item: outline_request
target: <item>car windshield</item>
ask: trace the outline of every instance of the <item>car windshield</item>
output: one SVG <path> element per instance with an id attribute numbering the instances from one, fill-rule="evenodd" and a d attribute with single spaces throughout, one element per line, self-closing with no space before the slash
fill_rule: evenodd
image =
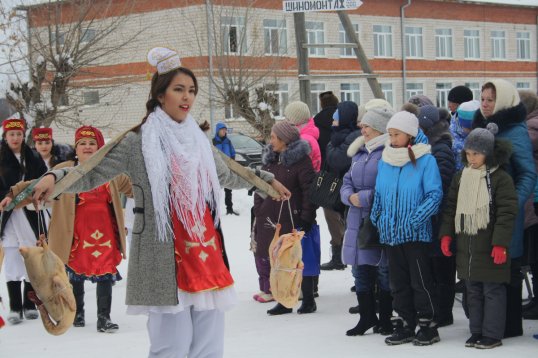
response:
<path id="1" fill-rule="evenodd" d="M 239 134 L 230 134 L 228 136 L 232 143 L 235 149 L 257 150 L 261 150 L 263 147 L 260 143 L 253 139 L 247 136 Z"/>

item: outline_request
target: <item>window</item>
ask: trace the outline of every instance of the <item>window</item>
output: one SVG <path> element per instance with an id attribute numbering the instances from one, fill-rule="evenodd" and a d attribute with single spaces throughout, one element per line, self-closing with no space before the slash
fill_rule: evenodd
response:
<path id="1" fill-rule="evenodd" d="M 465 59 L 480 59 L 480 34 L 479 30 L 464 30 L 464 47 L 465 45 L 464 54 Z"/>
<path id="2" fill-rule="evenodd" d="M 246 52 L 246 34 L 244 22 L 244 17 L 223 17 L 221 21 L 221 31 L 223 38 L 222 44 L 223 44 L 225 54 L 226 53 L 233 53 L 237 54 Z"/>
<path id="3" fill-rule="evenodd" d="M 386 100 L 393 106 L 394 106 L 393 87 L 391 83 L 381 83 L 381 89 L 384 95 Z"/>
<path id="4" fill-rule="evenodd" d="M 452 84 L 450 83 L 437 83 L 436 86 L 436 97 L 437 107 L 442 108 L 448 108 L 448 94 L 451 88 L 452 88 Z"/>
<path id="5" fill-rule="evenodd" d="M 374 41 L 374 57 L 392 57 L 392 30 L 391 26 L 385 25 L 373 25 Z"/>
<path id="6" fill-rule="evenodd" d="M 273 93 L 277 99 L 278 103 L 274 111 L 274 116 L 282 116 L 285 108 L 289 102 L 289 95 L 288 84 L 273 84 L 271 85 L 266 85 L 267 90 Z"/>
<path id="7" fill-rule="evenodd" d="M 522 60 L 529 60 L 530 58 L 530 32 L 517 32 L 516 36 L 517 48 L 517 59 Z"/>
<path id="8" fill-rule="evenodd" d="M 505 44 L 505 32 L 496 30 L 495 31 L 491 31 L 491 37 L 492 55 L 492 59 L 505 59 L 506 57 Z"/>
<path id="9" fill-rule="evenodd" d="M 339 24 L 339 39 L 340 43 L 352 43 L 351 39 L 347 36 L 343 27 L 342 24 Z M 353 57 L 354 55 L 354 49 L 352 48 L 341 48 L 340 51 L 340 56 L 343 57 Z M 359 25 L 357 24 L 352 24 L 357 38 L 359 37 Z"/>
<path id="10" fill-rule="evenodd" d="M 320 110 L 319 96 L 321 93 L 326 91 L 325 88 L 325 84 L 311 84 L 311 106 L 312 112 L 313 114 L 317 114 Z"/>
<path id="11" fill-rule="evenodd" d="M 88 28 L 83 31 L 80 42 L 82 43 L 85 42 L 89 42 L 93 41 L 96 37 L 96 31 L 97 30 Z"/>
<path id="12" fill-rule="evenodd" d="M 87 91 L 83 93 L 83 97 L 84 105 L 91 105 L 98 104 L 99 102 L 99 92 L 98 90 L 95 90 L 91 91 Z"/>
<path id="13" fill-rule="evenodd" d="M 466 82 L 465 85 L 465 87 L 467 87 L 471 90 L 473 94 L 473 98 L 478 100 L 480 99 L 481 91 L 480 83 L 478 82 Z"/>
<path id="14" fill-rule="evenodd" d="M 421 83 L 407 83 L 406 86 L 406 97 L 408 101 L 409 99 L 409 98 L 415 95 L 423 95 L 423 84 Z"/>
<path id="15" fill-rule="evenodd" d="M 452 45 L 452 29 L 435 29 L 436 51 L 436 58 L 453 58 Z"/>
<path id="16" fill-rule="evenodd" d="M 356 83 L 354 84 L 346 83 L 342 83 L 340 86 L 340 91 L 341 101 L 352 101 L 356 103 L 358 105 L 360 105 L 360 84 Z"/>
<path id="17" fill-rule="evenodd" d="M 528 82 L 516 82 L 516 88 L 519 90 L 530 90 L 530 83 Z"/>
<path id="18" fill-rule="evenodd" d="M 423 58 L 423 49 L 422 28 L 420 27 L 405 27 L 405 38 L 406 52 L 406 56 L 412 58 Z"/>
<path id="19" fill-rule="evenodd" d="M 286 20 L 281 20 L 263 19 L 264 33 L 264 42 L 265 54 L 274 55 L 285 54 L 287 51 L 287 39 Z"/>
<path id="20" fill-rule="evenodd" d="M 234 113 L 233 104 L 229 103 L 228 103 L 224 105 L 225 113 L 225 119 L 229 119 L 234 118 L 236 117 Z"/>
<path id="21" fill-rule="evenodd" d="M 325 44 L 324 35 L 324 22 L 317 22 L 307 21 L 305 24 L 307 35 L 307 40 L 308 44 Z M 316 56 L 325 56 L 325 48 L 309 48 L 309 55 Z"/>

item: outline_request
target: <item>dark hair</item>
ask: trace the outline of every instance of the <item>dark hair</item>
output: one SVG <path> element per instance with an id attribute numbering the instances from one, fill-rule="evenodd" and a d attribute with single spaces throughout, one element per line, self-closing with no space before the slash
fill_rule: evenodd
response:
<path id="1" fill-rule="evenodd" d="M 320 103 L 321 108 L 324 109 L 324 108 L 337 106 L 339 102 L 338 98 L 334 95 L 332 91 L 328 91 L 320 93 L 319 97 Z"/>
<path id="2" fill-rule="evenodd" d="M 2 139 L 0 145 L 0 164 L 1 162 L 2 164 L 9 152 L 12 152 L 8 145 L 6 140 L 5 137 L 5 131 L 2 135 Z M 23 175 L 26 174 L 25 159 L 26 144 L 24 140 L 23 140 L 20 153 L 21 154 L 20 161 L 21 171 Z M 1 164 L 0 167 L 0 175 L 4 175 L 4 168 Z"/>
<path id="3" fill-rule="evenodd" d="M 191 77 L 194 83 L 195 91 L 196 96 L 198 92 L 198 83 L 196 77 L 193 72 L 189 69 L 184 67 L 180 67 L 172 71 L 162 74 L 155 72 L 152 78 L 151 83 L 151 87 L 148 101 L 146 103 L 146 114 L 139 125 L 133 130 L 137 133 L 146 121 L 148 116 L 154 111 L 156 107 L 161 105 L 158 99 L 159 97 L 164 94 L 177 74 L 181 73 Z"/>
<path id="4" fill-rule="evenodd" d="M 486 89 L 492 89 L 493 92 L 496 97 L 496 89 L 493 83 L 489 82 L 486 82 L 481 88 L 481 92 L 482 92 Z"/>
<path id="5" fill-rule="evenodd" d="M 416 158 L 412 149 L 412 147 L 415 143 L 415 138 L 413 137 L 411 137 L 408 144 L 407 148 L 408 150 L 408 154 L 410 158 L 410 160 L 414 167 L 416 167 Z"/>

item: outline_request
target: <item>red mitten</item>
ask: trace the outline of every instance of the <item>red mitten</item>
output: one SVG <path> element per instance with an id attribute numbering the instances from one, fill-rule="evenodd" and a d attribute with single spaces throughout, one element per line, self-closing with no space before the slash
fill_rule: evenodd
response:
<path id="1" fill-rule="evenodd" d="M 452 253 L 450 249 L 450 245 L 452 240 L 452 237 L 448 236 L 443 236 L 441 239 L 441 250 L 443 254 L 443 255 L 448 257 L 452 256 Z"/>
<path id="2" fill-rule="evenodd" d="M 492 257 L 495 264 L 503 264 L 506 262 L 507 258 L 507 252 L 505 247 L 495 245 L 492 250 L 491 257 Z"/>

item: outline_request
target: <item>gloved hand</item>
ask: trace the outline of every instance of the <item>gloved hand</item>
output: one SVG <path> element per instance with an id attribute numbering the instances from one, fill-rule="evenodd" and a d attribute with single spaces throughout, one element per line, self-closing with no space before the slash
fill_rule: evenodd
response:
<path id="1" fill-rule="evenodd" d="M 503 264 L 506 262 L 507 258 L 507 252 L 505 247 L 494 245 L 492 251 L 491 256 L 493 259 L 495 264 Z"/>
<path id="2" fill-rule="evenodd" d="M 307 234 L 311 229 L 313 225 L 313 223 L 305 221 L 306 220 L 301 220 L 299 224 L 299 228 Z"/>
<path id="3" fill-rule="evenodd" d="M 450 249 L 450 245 L 452 240 L 452 237 L 448 236 L 443 236 L 441 239 L 441 250 L 444 256 L 445 256 L 449 257 L 453 255 Z"/>

